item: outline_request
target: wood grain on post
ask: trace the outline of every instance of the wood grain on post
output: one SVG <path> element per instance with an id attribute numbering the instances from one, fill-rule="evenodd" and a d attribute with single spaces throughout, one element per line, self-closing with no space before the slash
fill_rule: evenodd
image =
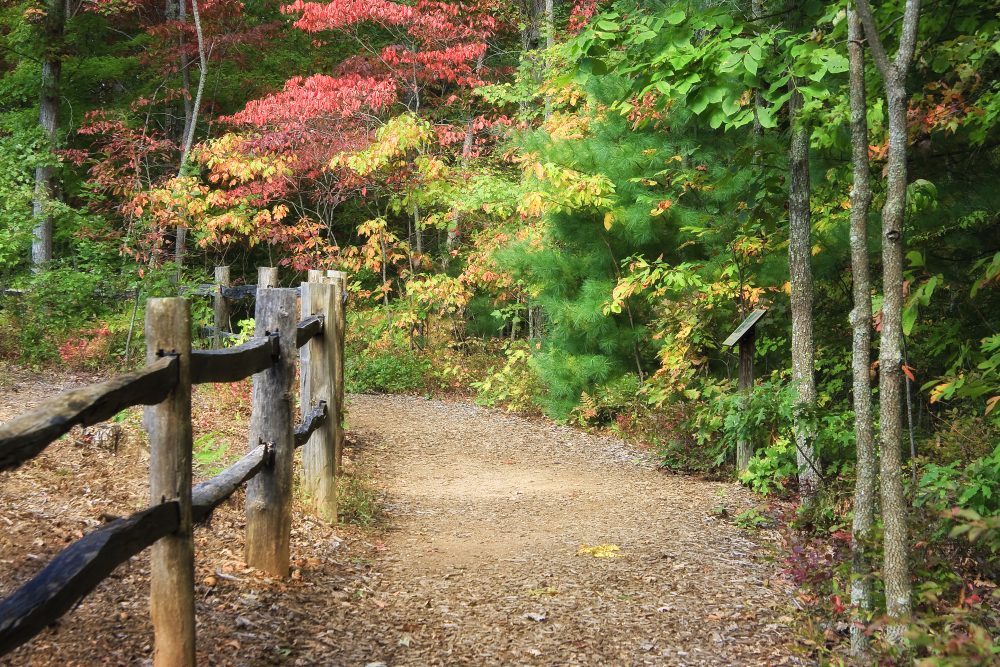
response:
<path id="1" fill-rule="evenodd" d="M 739 354 L 738 389 L 742 396 L 741 400 L 744 401 L 745 411 L 753 386 L 755 335 L 756 325 L 749 329 L 739 341 Z M 754 443 L 744 437 L 738 440 L 736 456 L 737 460 L 737 469 L 742 472 L 747 469 L 754 453 Z"/>
<path id="2" fill-rule="evenodd" d="M 148 300 L 146 312 L 145 333 L 147 344 L 147 363 L 152 364 L 165 354 L 176 355 L 179 361 L 177 384 L 162 403 L 145 408 L 145 420 L 150 442 L 150 501 L 153 506 L 176 499 L 178 505 L 178 527 L 176 532 L 157 541 L 151 549 L 151 583 L 150 606 L 155 639 L 154 664 L 159 667 L 194 666 L 195 656 L 194 555 L 191 504 L 192 472 L 191 373 L 191 328 L 190 305 L 186 299 L 175 297 Z"/>
<path id="3" fill-rule="evenodd" d="M 331 417 L 319 428 L 314 431 L 304 447 L 302 456 L 304 488 L 319 516 L 328 522 L 335 522 L 337 518 L 336 477 L 336 420 L 331 409 Z M 329 407 L 334 405 L 334 327 L 326 326 L 322 335 L 313 338 L 300 350 L 301 396 L 301 406 L 304 414 L 321 401 L 325 401 Z M 335 316 L 335 303 L 338 293 L 334 285 L 314 282 L 301 284 L 301 316 L 305 318 L 315 315 L 323 315 L 327 323 L 332 323 Z"/>
<path id="4" fill-rule="evenodd" d="M 259 297 L 259 290 L 263 288 L 274 288 L 278 287 L 278 269 L 275 267 L 258 267 L 258 283 L 257 285 Z"/>
<path id="5" fill-rule="evenodd" d="M 292 468 L 294 452 L 292 402 L 297 316 L 296 311 L 297 289 L 258 288 L 255 315 L 257 337 L 275 332 L 279 334 L 279 357 L 271 368 L 254 376 L 249 443 L 249 451 L 265 443 L 270 449 L 273 463 L 248 482 L 246 502 L 247 525 L 246 564 L 277 576 L 287 576 L 289 569 L 289 549 L 291 514 Z"/>
<path id="6" fill-rule="evenodd" d="M 331 278 L 335 293 L 332 315 L 328 324 L 328 335 L 333 345 L 333 375 L 332 379 L 333 393 L 333 400 L 330 404 L 331 408 L 331 420 L 334 424 L 336 471 L 337 475 L 341 474 L 345 434 L 344 430 L 345 416 L 344 348 L 346 325 L 346 274 L 342 272 L 334 272 L 338 275 Z"/>
<path id="7" fill-rule="evenodd" d="M 308 411 L 312 406 L 308 404 L 306 400 L 308 377 L 311 371 L 310 358 L 310 346 L 306 345 L 299 349 L 300 401 L 300 410 L 302 414 Z M 307 275 L 307 283 L 321 283 L 325 282 L 325 270 L 309 269 Z M 308 303 L 308 288 L 304 282 L 300 290 L 300 298 L 303 306 Z M 324 329 L 328 328 L 328 322 L 324 322 Z M 329 313 L 323 313 L 327 320 L 329 317 Z M 301 312 L 305 313 L 305 309 Z"/>
<path id="8" fill-rule="evenodd" d="M 218 266 L 214 268 L 215 282 L 215 290 L 213 304 L 215 332 L 213 338 L 213 347 L 218 348 L 223 347 L 223 337 L 225 332 L 231 332 L 230 320 L 229 303 L 222 290 L 230 286 L 230 266 Z"/>

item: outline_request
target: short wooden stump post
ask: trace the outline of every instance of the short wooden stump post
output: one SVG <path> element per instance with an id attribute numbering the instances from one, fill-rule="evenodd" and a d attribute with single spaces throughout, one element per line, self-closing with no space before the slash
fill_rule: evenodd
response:
<path id="1" fill-rule="evenodd" d="M 215 290 L 213 301 L 213 310 L 215 331 L 213 337 L 213 348 L 223 348 L 225 334 L 231 331 L 229 301 L 224 295 L 224 289 L 230 287 L 230 266 L 218 266 L 214 268 Z"/>

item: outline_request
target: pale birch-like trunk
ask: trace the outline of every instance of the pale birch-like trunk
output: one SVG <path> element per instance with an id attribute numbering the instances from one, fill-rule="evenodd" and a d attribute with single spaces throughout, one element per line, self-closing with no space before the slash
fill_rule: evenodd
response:
<path id="1" fill-rule="evenodd" d="M 54 149 L 57 143 L 59 126 L 60 90 L 62 63 L 62 41 L 65 28 L 66 8 L 63 0 L 49 0 L 46 4 L 46 15 L 44 31 L 44 53 L 41 73 L 39 107 L 39 124 L 49 144 L 49 149 Z M 57 197 L 56 169 L 50 165 L 36 167 L 33 206 L 34 222 L 31 257 L 33 270 L 40 271 L 53 257 L 52 241 L 54 222 L 49 204 Z"/>
<path id="2" fill-rule="evenodd" d="M 920 11 L 920 0 L 906 0 L 899 46 L 894 59 L 890 61 L 880 37 L 868 0 L 858 0 L 857 7 L 872 56 L 882 76 L 885 92 L 888 121 L 888 142 L 886 180 L 886 197 L 882 212 L 883 303 L 879 361 L 880 429 L 880 484 L 884 530 L 883 545 L 883 574 L 888 618 L 887 637 L 892 643 L 900 643 L 911 611 L 912 588 L 908 560 L 907 507 L 903 491 L 901 446 L 902 436 L 902 365 L 903 241 L 907 178 L 907 109 L 906 76 L 914 54 Z"/>
<path id="3" fill-rule="evenodd" d="M 803 100 L 793 81 L 788 84 L 794 88 L 789 103 L 791 126 L 791 141 L 789 167 L 789 255 L 793 385 L 797 395 L 795 408 L 794 429 L 800 492 L 805 504 L 811 503 L 820 485 L 820 464 L 815 452 L 813 418 L 816 396 L 814 373 L 814 351 L 812 310 L 813 286 L 811 267 L 811 232 L 809 147 L 810 129 L 799 116 Z"/>
<path id="4" fill-rule="evenodd" d="M 190 115 L 185 127 L 185 134 L 183 138 L 181 160 L 178 175 L 183 176 L 185 172 L 191 149 L 193 145 L 196 127 L 207 75 L 207 56 L 203 31 L 200 19 L 198 0 L 192 0 L 192 15 L 196 33 L 199 56 L 199 79 L 196 94 L 192 105 Z M 183 225 L 178 225 L 176 229 L 175 246 L 175 259 L 179 274 L 183 267 L 187 232 L 187 228 Z M 182 6 L 185 0 L 181 0 Z"/>
<path id="5" fill-rule="evenodd" d="M 873 428 L 872 396 L 869 377 L 872 319 L 871 286 L 868 250 L 868 218 L 872 197 L 868 154 L 869 142 L 864 67 L 863 31 L 859 17 L 853 9 L 848 10 L 848 46 L 850 65 L 850 93 L 853 184 L 851 195 L 850 240 L 854 306 L 851 313 L 853 400 L 857 459 L 852 536 L 851 602 L 852 606 L 851 653 L 859 661 L 867 651 L 867 637 L 864 630 L 872 612 L 871 589 L 872 561 L 868 552 L 875 515 L 876 457 Z"/>

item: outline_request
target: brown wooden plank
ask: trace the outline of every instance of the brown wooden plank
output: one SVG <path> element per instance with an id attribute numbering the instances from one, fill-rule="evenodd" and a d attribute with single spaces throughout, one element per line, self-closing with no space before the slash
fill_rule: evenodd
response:
<path id="1" fill-rule="evenodd" d="M 246 378 L 271 367 L 277 357 L 279 346 L 278 335 L 274 333 L 258 338 L 237 347 L 218 350 L 200 350 L 192 352 L 192 384 L 198 384 L 215 382 L 222 383 L 233 382 Z"/>
<path id="2" fill-rule="evenodd" d="M 0 425 L 0 470 L 14 468 L 38 454 L 50 443 L 78 424 L 90 425 L 106 420 L 129 406 L 156 404 L 163 400 L 177 383 L 179 365 L 176 357 L 169 355 L 160 357 L 144 369 L 102 382 L 66 392 L 44 402 L 30 412 Z"/>
<path id="3" fill-rule="evenodd" d="M 244 456 L 211 479 L 196 486 L 192 493 L 192 511 L 193 521 L 197 523 L 206 520 L 214 509 L 233 494 L 240 486 L 253 477 L 268 463 L 270 456 L 270 449 L 261 445 Z"/>
<path id="4" fill-rule="evenodd" d="M 126 518 L 112 521 L 65 548 L 38 574 L 0 603 L 0 656 L 25 643 L 72 608 L 117 567 L 161 538 L 177 529 L 179 520 L 178 503 L 172 501 L 155 506 Z"/>
<path id="5" fill-rule="evenodd" d="M 322 315 L 314 315 L 300 321 L 297 326 L 296 333 L 296 347 L 301 348 L 313 338 L 323 333 L 325 317 Z"/>
<path id="6" fill-rule="evenodd" d="M 318 405 L 314 406 L 309 412 L 304 415 L 302 423 L 296 426 L 294 433 L 294 444 L 296 448 L 300 447 L 306 444 L 313 433 L 318 429 L 326 424 L 329 415 L 326 401 L 320 401 Z"/>

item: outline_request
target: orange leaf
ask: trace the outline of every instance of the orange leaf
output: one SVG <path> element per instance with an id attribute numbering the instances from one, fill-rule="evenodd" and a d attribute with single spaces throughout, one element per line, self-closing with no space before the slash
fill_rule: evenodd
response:
<path id="1" fill-rule="evenodd" d="M 1000 401 L 1000 395 L 995 396 L 987 400 L 986 404 L 987 406 L 984 415 L 989 415 L 991 411 L 995 408 Z"/>
<path id="2" fill-rule="evenodd" d="M 905 364 L 901 364 L 901 368 L 904 373 L 911 382 L 915 382 L 916 380 L 913 368 Z"/>

